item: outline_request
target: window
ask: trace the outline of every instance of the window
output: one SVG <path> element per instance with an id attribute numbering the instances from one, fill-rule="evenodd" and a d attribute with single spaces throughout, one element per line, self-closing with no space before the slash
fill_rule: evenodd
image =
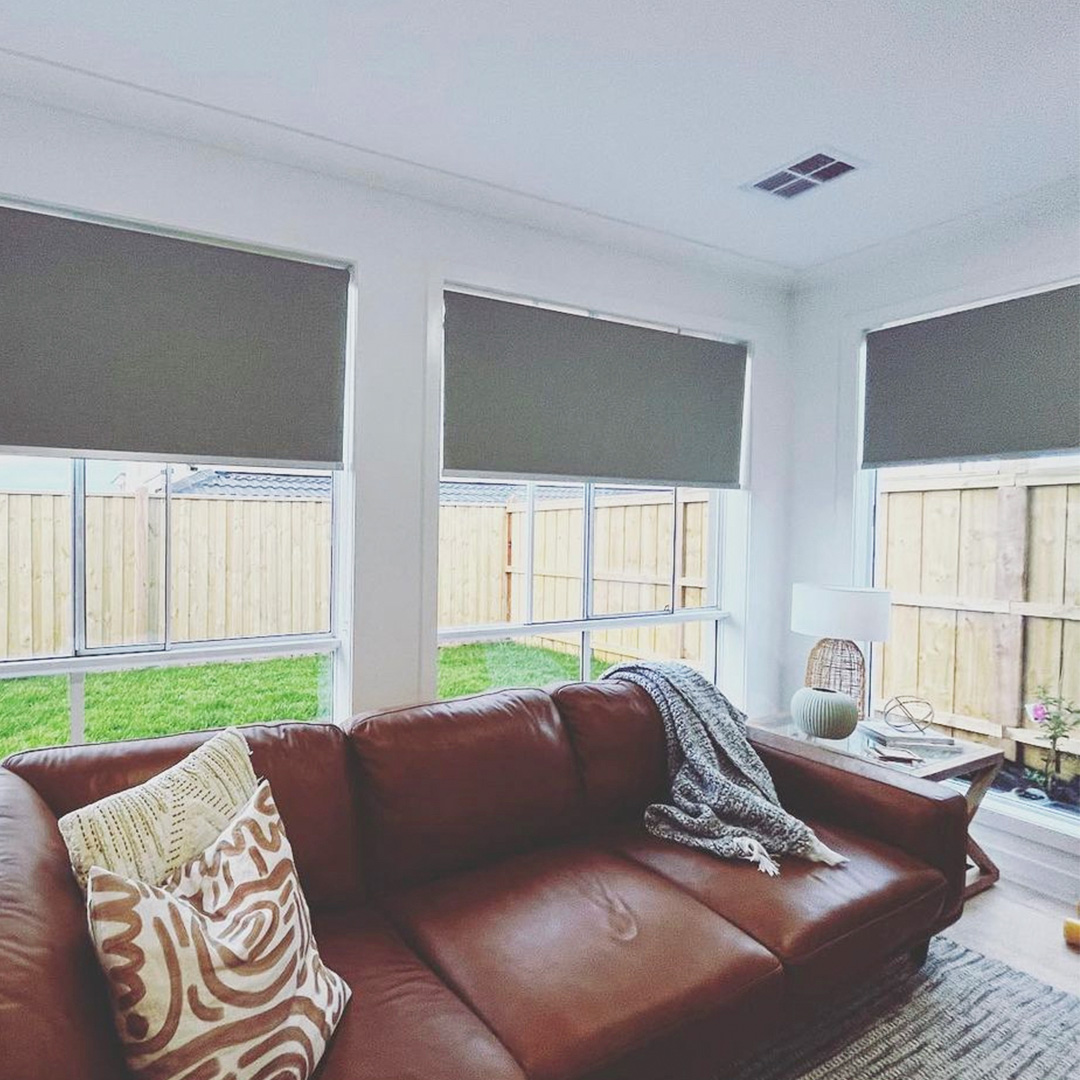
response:
<path id="1" fill-rule="evenodd" d="M 699 667 L 711 680 L 716 678 L 719 623 L 727 614 L 720 609 L 718 577 L 721 493 L 715 490 L 627 485 L 452 479 L 441 483 L 439 542 L 439 695 L 447 697 L 509 685 L 545 685 L 561 679 L 595 678 L 610 664 L 637 659 L 678 659 Z"/>
<path id="2" fill-rule="evenodd" d="M 1071 815 L 1080 815 L 1080 726 L 1058 745 L 1059 756 L 1047 778 L 1048 748 L 1042 728 L 1024 709 L 1043 694 L 1080 704 L 1080 455 L 886 468 L 877 470 L 873 559 L 875 583 L 892 591 L 893 610 L 890 640 L 873 648 L 871 675 L 872 699 L 877 706 L 895 694 L 915 694 L 932 702 L 938 723 L 957 737 L 1002 746 L 1007 760 L 995 786 L 1023 804 Z"/>
<path id="3" fill-rule="evenodd" d="M 330 715 L 332 657 L 339 647 L 333 629 L 331 568 L 334 473 L 326 471 L 100 459 L 0 456 L 0 755 L 25 747 L 68 741 L 117 739 L 262 720 L 307 719 Z"/>

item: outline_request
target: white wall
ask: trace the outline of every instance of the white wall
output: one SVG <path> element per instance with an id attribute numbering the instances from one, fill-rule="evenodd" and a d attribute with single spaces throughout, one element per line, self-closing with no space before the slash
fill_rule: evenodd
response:
<path id="1" fill-rule="evenodd" d="M 1080 279 L 1080 239 L 1076 180 L 1042 189 L 1027 198 L 885 244 L 823 266 L 804 279 L 792 298 L 792 389 L 794 396 L 789 499 L 790 529 L 789 580 L 841 584 L 865 584 L 858 543 L 867 537 L 856 532 L 856 491 L 858 474 L 859 352 L 863 332 L 883 324 Z M 786 699 L 801 682 L 810 640 L 788 633 L 782 698 Z"/>
<path id="2" fill-rule="evenodd" d="M 787 296 L 775 280 L 698 265 L 668 263 L 429 204 L 294 168 L 0 97 L 0 197 L 346 260 L 357 267 L 358 293 L 354 429 L 356 550 L 353 605 L 354 710 L 434 696 L 439 385 L 437 380 L 438 306 L 444 279 L 745 339 L 753 341 L 749 565 L 746 626 L 747 700 L 754 715 L 776 711 L 779 698 L 778 656 L 784 640 L 787 474 L 789 413 Z"/>

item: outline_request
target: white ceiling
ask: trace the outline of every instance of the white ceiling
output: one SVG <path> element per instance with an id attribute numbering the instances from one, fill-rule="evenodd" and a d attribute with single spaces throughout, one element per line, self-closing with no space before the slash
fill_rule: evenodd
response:
<path id="1" fill-rule="evenodd" d="M 529 5 L 511 0 L 154 0 L 4 0 L 0 13 L 0 91 L 269 156 L 555 227 L 560 217 L 628 224 L 677 240 L 796 270 L 1035 191 L 1078 172 L 1080 7 L 1074 0 L 559 0 Z M 824 146 L 851 156 L 866 168 L 789 202 L 740 189 L 741 184 Z"/>

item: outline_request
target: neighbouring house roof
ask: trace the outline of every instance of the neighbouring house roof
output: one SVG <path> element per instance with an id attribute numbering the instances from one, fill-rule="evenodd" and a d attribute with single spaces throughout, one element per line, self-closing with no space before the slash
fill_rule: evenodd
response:
<path id="1" fill-rule="evenodd" d="M 173 496 L 208 496 L 226 498 L 330 498 L 332 478 L 326 474 L 280 473 L 276 474 L 230 469 L 201 469 L 185 477 L 174 480 L 171 487 Z"/>
<path id="2" fill-rule="evenodd" d="M 444 482 L 440 483 L 440 503 L 460 505 L 504 505 L 513 499 L 520 502 L 525 500 L 526 488 L 524 483 L 477 483 L 465 481 Z"/>
<path id="3" fill-rule="evenodd" d="M 327 474 L 270 473 L 231 469 L 205 468 L 172 482 L 172 495 L 230 498 L 330 498 L 332 478 Z M 525 483 L 492 483 L 461 481 L 445 481 L 440 484 L 440 502 L 444 504 L 467 505 L 504 505 L 513 500 L 524 501 Z M 577 498 L 580 488 L 541 483 L 535 491 L 539 501 Z M 597 496 L 610 496 L 625 492 L 645 494 L 649 489 L 597 487 Z"/>
<path id="4" fill-rule="evenodd" d="M 463 505 L 469 504 L 490 505 L 504 505 L 511 500 L 524 501 L 526 491 L 524 482 L 491 483 L 462 481 L 445 482 L 440 483 L 440 503 Z M 580 499 L 583 485 L 571 485 L 567 486 L 541 483 L 536 486 L 536 500 L 541 501 Z M 649 495 L 654 489 L 649 488 L 607 487 L 597 486 L 595 490 L 596 497 L 612 497 L 622 494 Z"/>

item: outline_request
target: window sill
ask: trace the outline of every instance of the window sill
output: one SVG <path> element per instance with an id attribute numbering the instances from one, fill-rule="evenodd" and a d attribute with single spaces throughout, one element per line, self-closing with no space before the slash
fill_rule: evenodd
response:
<path id="1" fill-rule="evenodd" d="M 342 641 L 332 633 L 175 644 L 167 648 L 122 648 L 84 655 L 0 661 L 0 679 L 169 667 L 208 663 L 332 653 L 340 647 Z"/>

